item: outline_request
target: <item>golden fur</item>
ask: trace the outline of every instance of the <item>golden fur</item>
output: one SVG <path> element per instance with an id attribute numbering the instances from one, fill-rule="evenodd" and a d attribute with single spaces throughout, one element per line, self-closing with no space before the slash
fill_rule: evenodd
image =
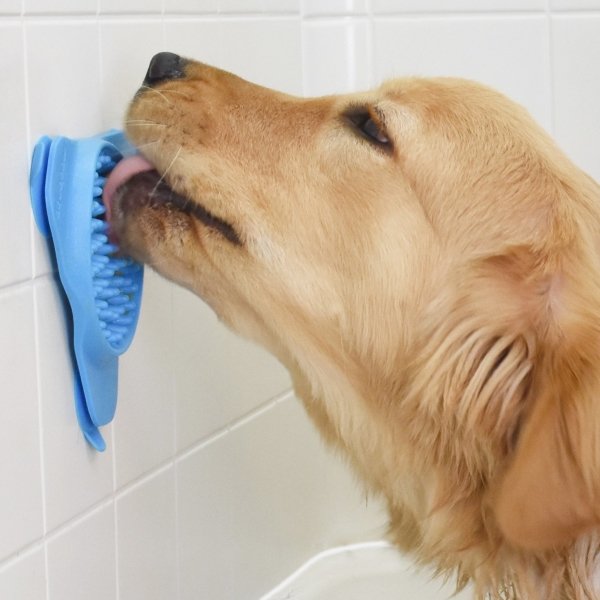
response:
<path id="1" fill-rule="evenodd" d="M 596 531 L 600 513 L 600 199 L 598 184 L 577 168 L 519 106 L 484 86 L 457 79 L 399 79 L 363 94 L 302 100 L 259 87 L 222 71 L 190 61 L 183 77 L 140 92 L 131 104 L 126 124 L 129 135 L 176 193 L 234 227 L 239 245 L 171 201 L 128 200 L 124 191 L 115 201 L 113 226 L 126 250 L 205 299 L 232 329 L 268 347 L 288 368 L 308 412 L 327 441 L 344 453 L 369 486 L 388 501 L 391 538 L 414 558 L 458 579 L 459 586 L 472 580 L 479 598 L 576 599 L 600 597 L 600 538 Z M 361 128 L 370 113 L 381 140 L 370 139 Z"/>

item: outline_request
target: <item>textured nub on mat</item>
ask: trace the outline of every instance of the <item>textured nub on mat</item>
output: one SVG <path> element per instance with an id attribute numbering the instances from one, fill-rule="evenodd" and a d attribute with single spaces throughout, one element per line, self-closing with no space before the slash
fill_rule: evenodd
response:
<path id="1" fill-rule="evenodd" d="M 102 195 L 106 178 L 118 162 L 118 158 L 105 151 L 99 155 L 96 167 L 96 179 L 93 188 L 91 242 L 91 258 L 92 276 L 96 307 L 100 325 L 109 344 L 117 349 L 122 345 L 131 329 L 135 324 L 135 311 L 136 307 L 135 296 L 140 289 L 131 276 L 142 268 L 129 258 L 117 256 L 118 247 L 110 243 L 108 237 L 108 224 L 105 219 L 105 208 L 102 202 Z"/>

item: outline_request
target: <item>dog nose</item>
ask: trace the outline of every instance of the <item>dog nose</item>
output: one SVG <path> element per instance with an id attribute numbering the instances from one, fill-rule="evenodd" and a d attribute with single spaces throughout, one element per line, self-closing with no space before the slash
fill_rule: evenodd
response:
<path id="1" fill-rule="evenodd" d="M 184 69 L 186 61 L 176 54 L 168 52 L 162 52 L 157 54 L 152 58 L 144 81 L 144 85 L 152 86 L 166 80 L 182 78 L 185 76 Z"/>

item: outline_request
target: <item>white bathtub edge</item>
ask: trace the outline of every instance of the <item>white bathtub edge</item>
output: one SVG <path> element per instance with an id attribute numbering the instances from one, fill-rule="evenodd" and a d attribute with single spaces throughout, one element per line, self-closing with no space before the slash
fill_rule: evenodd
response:
<path id="1" fill-rule="evenodd" d="M 298 568 L 275 587 L 258 600 L 277 600 L 276 595 L 282 592 L 292 584 L 297 579 L 316 564 L 330 557 L 350 552 L 363 550 L 380 549 L 385 549 L 394 547 L 390 543 L 383 540 L 377 541 L 363 542 L 334 547 L 321 552 L 313 556 Z"/>

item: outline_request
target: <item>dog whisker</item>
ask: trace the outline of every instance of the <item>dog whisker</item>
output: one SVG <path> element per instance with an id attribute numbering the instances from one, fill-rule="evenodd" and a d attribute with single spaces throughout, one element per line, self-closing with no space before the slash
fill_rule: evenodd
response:
<path id="1" fill-rule="evenodd" d="M 179 90 L 175 90 L 169 89 L 167 90 L 163 90 L 164 95 L 169 94 L 173 94 L 181 96 L 185 98 L 186 99 L 190 100 L 193 98 L 188 94 Z"/>
<path id="2" fill-rule="evenodd" d="M 162 174 L 151 193 L 150 192 L 150 197 L 154 196 L 155 193 L 167 174 L 173 166 L 178 158 L 180 154 L 183 147 L 179 145 L 179 147 L 167 168 Z"/>
<path id="3" fill-rule="evenodd" d="M 149 86 L 143 85 L 142 85 L 140 89 L 143 89 L 155 93 L 161 97 L 169 106 L 173 106 L 173 102 L 172 102 L 168 99 L 164 93 Z"/>
<path id="4" fill-rule="evenodd" d="M 158 140 L 153 140 L 155 141 L 148 142 L 140 145 L 136 145 L 136 149 L 139 150 L 145 149 L 154 145 L 156 145 L 160 143 L 160 141 Z"/>
<path id="5" fill-rule="evenodd" d="M 147 126 L 166 127 L 166 124 L 155 121 L 139 119 L 137 120 L 129 120 L 125 122 L 125 126 Z"/>

